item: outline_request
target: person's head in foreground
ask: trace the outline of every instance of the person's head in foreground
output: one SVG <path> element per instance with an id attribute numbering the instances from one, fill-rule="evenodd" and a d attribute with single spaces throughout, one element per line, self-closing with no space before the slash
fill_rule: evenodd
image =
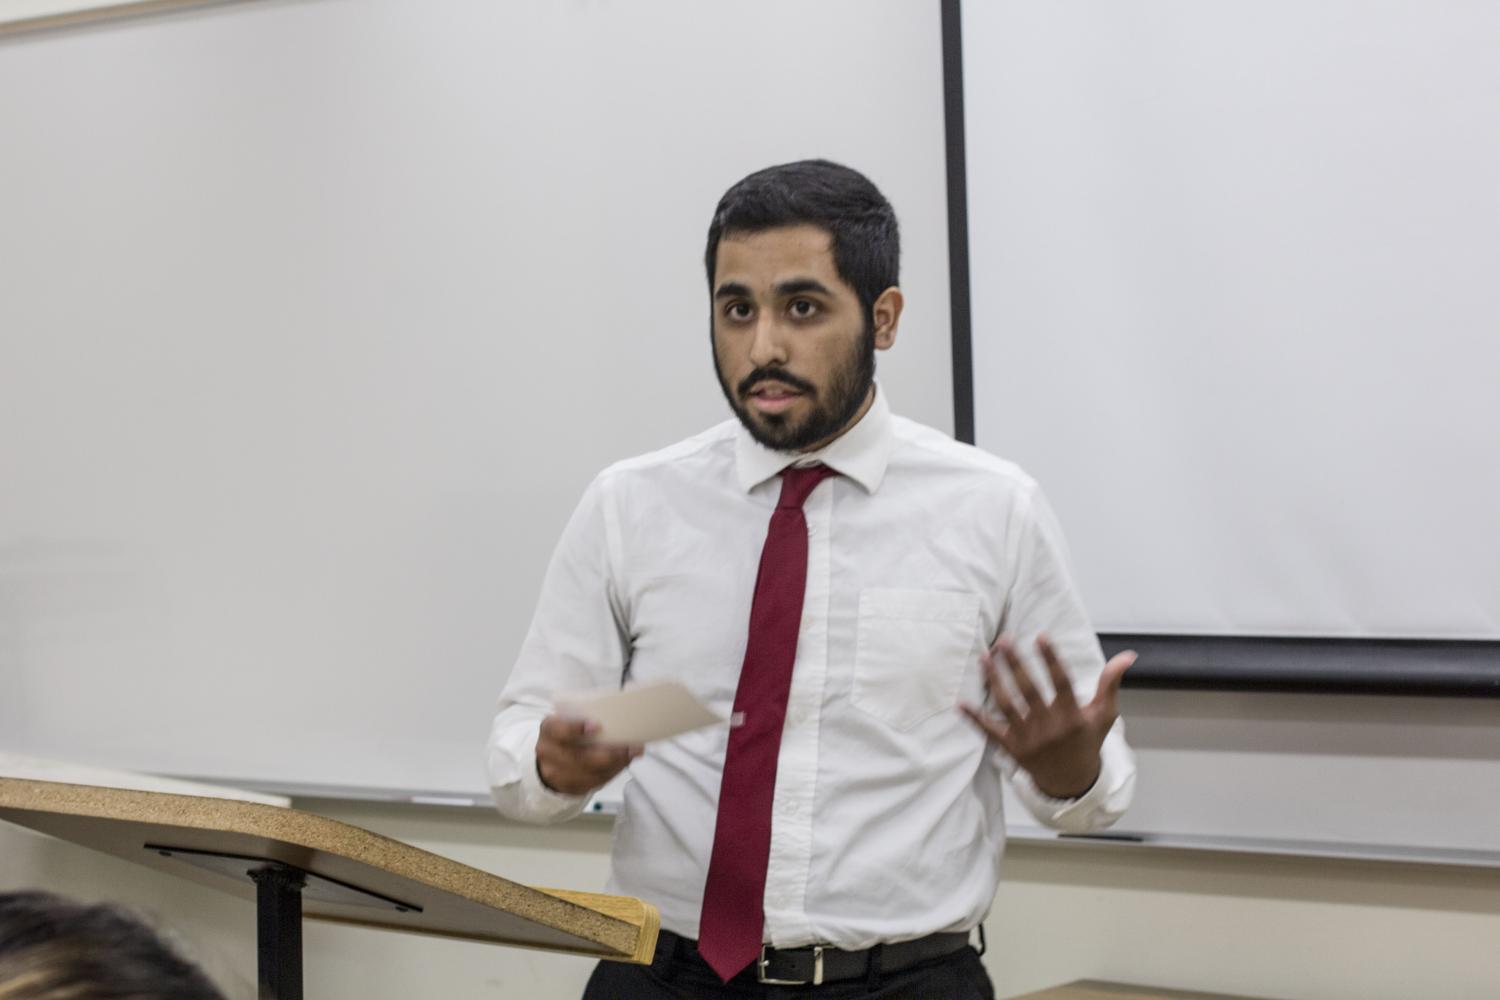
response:
<path id="1" fill-rule="evenodd" d="M 838 436 L 860 418 L 873 400 L 875 352 L 893 345 L 903 303 L 898 285 L 899 235 L 894 209 L 872 182 L 855 170 L 821 159 L 774 166 L 751 174 L 730 188 L 719 202 L 709 229 L 705 261 L 712 303 L 712 337 L 718 378 L 729 404 L 755 441 L 780 451 L 812 451 Z"/>
<path id="2" fill-rule="evenodd" d="M 0 1000 L 223 1000 L 223 996 L 200 970 L 174 952 L 149 927 L 115 906 L 78 904 L 46 892 L 0 892 Z"/>

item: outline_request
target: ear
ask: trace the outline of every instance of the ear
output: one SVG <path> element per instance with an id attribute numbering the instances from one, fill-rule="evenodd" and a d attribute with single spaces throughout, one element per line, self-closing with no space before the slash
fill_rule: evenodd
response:
<path id="1" fill-rule="evenodd" d="M 874 325 L 874 344 L 877 350 L 887 350 L 894 344 L 905 299 L 898 287 L 893 286 L 884 290 L 874 303 L 872 309 Z"/>

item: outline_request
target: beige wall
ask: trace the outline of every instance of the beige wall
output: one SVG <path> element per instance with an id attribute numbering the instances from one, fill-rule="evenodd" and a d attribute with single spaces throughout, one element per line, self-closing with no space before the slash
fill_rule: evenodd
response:
<path id="1" fill-rule="evenodd" d="M 1500 995 L 1500 872 L 1427 866 L 1163 851 L 1142 847 L 1015 844 L 989 926 L 989 967 L 1002 997 L 1085 976 L 1298 1000 L 1489 1000 Z M 308 995 L 328 1000 L 433 997 L 452 998 L 523 997 L 534 1000 L 577 997 L 590 965 L 579 959 L 308 923 L 306 935 Z M 188 949 L 238 998 L 254 997 L 254 913 L 246 902 L 6 826 L 0 830 L 0 887 L 44 887 L 84 897 L 121 900 L 145 909 L 182 936 Z M 491 871 L 537 884 L 600 889 L 607 867 L 609 821 L 589 817 L 563 827 L 540 829 L 514 825 L 478 810 L 315 801 L 298 806 L 366 827 Z"/>

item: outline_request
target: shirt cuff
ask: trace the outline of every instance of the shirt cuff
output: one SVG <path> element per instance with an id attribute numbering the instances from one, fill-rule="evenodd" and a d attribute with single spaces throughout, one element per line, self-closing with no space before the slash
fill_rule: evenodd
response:
<path id="1" fill-rule="evenodd" d="M 554 791 L 543 783 L 537 769 L 535 749 L 541 720 L 510 727 L 508 732 L 497 733 L 492 739 L 488 755 L 488 768 L 492 797 L 499 812 L 512 819 L 530 822 L 551 823 L 569 819 L 581 813 L 589 799 L 590 795 L 570 795 Z"/>
<path id="2" fill-rule="evenodd" d="M 1068 833 L 1084 833 L 1105 828 L 1114 823 L 1124 811 L 1132 796 L 1135 768 L 1127 752 L 1124 756 L 1112 745 L 1113 733 L 1101 749 L 1100 772 L 1090 789 L 1077 798 L 1059 799 L 1048 795 L 1037 786 L 1029 773 L 1017 766 L 1011 776 L 1013 785 L 1019 797 L 1037 820 L 1049 827 Z"/>

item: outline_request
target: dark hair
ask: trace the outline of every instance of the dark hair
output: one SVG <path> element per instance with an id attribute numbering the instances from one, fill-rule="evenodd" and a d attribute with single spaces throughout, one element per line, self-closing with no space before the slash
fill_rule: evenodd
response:
<path id="1" fill-rule="evenodd" d="M 802 224 L 816 225 L 830 234 L 834 262 L 839 277 L 855 291 L 868 316 L 876 299 L 886 289 L 899 283 L 899 230 L 893 207 L 870 180 L 853 169 L 825 160 L 806 160 L 775 166 L 752 173 L 731 187 L 719 201 L 709 228 L 705 260 L 708 280 L 712 291 L 719 241 L 726 236 Z"/>
<path id="2" fill-rule="evenodd" d="M 173 952 L 148 926 L 115 906 L 78 904 L 45 892 L 0 893 L 0 1000 L 223 1000 L 223 996 L 200 970 Z"/>

